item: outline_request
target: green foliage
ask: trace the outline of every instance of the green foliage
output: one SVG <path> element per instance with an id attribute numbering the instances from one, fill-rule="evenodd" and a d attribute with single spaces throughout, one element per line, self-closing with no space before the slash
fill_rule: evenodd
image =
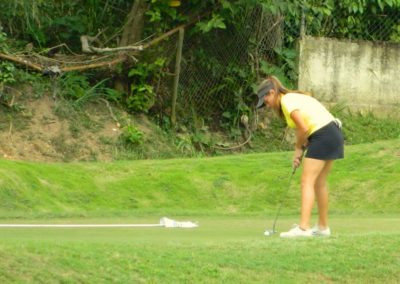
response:
<path id="1" fill-rule="evenodd" d="M 4 85 L 9 84 L 15 83 L 16 82 L 15 77 L 16 69 L 13 63 L 12 63 L 5 61 L 0 61 L 0 91 L 3 89 Z M 7 52 L 8 48 L 7 40 L 8 40 L 7 34 L 3 32 L 1 26 L 0 27 L 0 51 L 3 52 Z"/>
<path id="2" fill-rule="evenodd" d="M 65 73 L 58 79 L 60 94 L 62 97 L 75 100 L 80 98 L 84 96 L 86 92 L 90 87 L 87 76 L 77 73 L 71 72 L 67 72 L 69 73 Z"/>
<path id="3" fill-rule="evenodd" d="M 1 61 L 0 64 L 0 86 L 4 86 L 6 84 L 10 84 L 16 82 L 14 75 L 16 70 L 14 64 L 5 61 Z"/>
<path id="4" fill-rule="evenodd" d="M 252 97 L 248 95 L 252 93 L 251 85 L 257 80 L 250 64 L 239 64 L 247 59 L 247 51 L 249 47 L 244 48 L 236 43 L 230 34 L 224 32 L 222 39 L 217 37 L 217 33 L 210 32 L 201 35 L 199 47 L 190 51 L 188 57 L 196 63 L 189 72 L 192 74 L 193 80 L 186 84 L 186 88 L 185 92 L 198 99 L 191 101 L 197 113 L 202 113 L 205 117 L 208 123 L 217 123 L 218 127 L 222 127 L 236 137 L 241 132 L 240 125 L 240 117 L 245 114 L 249 117 L 251 112 L 250 108 Z M 192 108 L 187 108 L 181 111 L 186 112 L 188 117 L 193 112 Z M 214 44 L 217 38 L 221 42 L 225 44 Z M 205 78 L 202 80 L 197 80 L 194 78 Z M 193 118 L 191 122 L 196 122 Z M 234 29 L 231 25 L 229 28 Z"/>
<path id="5" fill-rule="evenodd" d="M 132 1 L 120 0 L 100 0 L 80 1 L 76 0 L 68 1 L 54 1 L 34 0 L 30 1 L 22 0 L 11 0 L 7 1 L 0 1 L 0 22 L 7 23 L 4 27 L 11 36 L 27 42 L 33 42 L 35 46 L 43 47 L 46 46 L 54 46 L 64 42 L 74 50 L 80 50 L 79 36 L 83 33 L 93 35 L 97 34 L 99 30 L 105 30 L 104 35 L 110 37 L 116 33 L 124 23 L 126 14 L 132 4 Z"/>
<path id="6" fill-rule="evenodd" d="M 148 84 L 144 83 L 139 85 L 133 84 L 131 86 L 131 95 L 126 99 L 128 109 L 129 109 L 135 112 L 147 112 L 153 105 L 155 101 L 155 94 L 152 86 Z"/>
<path id="7" fill-rule="evenodd" d="M 7 34 L 2 31 L 2 27 L 0 25 L 0 51 L 3 52 L 7 52 L 8 47 L 7 45 L 7 41 L 8 39 Z"/>
<path id="8" fill-rule="evenodd" d="M 269 75 L 273 75 L 277 77 L 285 86 L 289 88 L 293 88 L 293 84 L 291 80 L 287 77 L 283 69 L 264 60 L 261 60 L 261 70 L 264 74 Z"/>
<path id="9" fill-rule="evenodd" d="M 192 123 L 190 131 L 185 127 L 179 127 L 176 137 L 175 143 L 181 155 L 179 156 L 197 157 L 206 155 L 211 152 L 212 147 L 215 143 L 213 136 L 205 122 L 205 119 L 195 113 L 192 113 Z"/>
<path id="10" fill-rule="evenodd" d="M 156 82 L 159 78 L 163 76 L 162 69 L 166 62 L 166 58 L 158 58 L 153 63 L 142 62 L 138 63 L 135 67 L 130 70 L 128 75 L 132 80 L 130 93 L 126 100 L 127 108 L 135 112 L 146 112 L 154 105 L 155 101 L 155 95 L 154 88 L 152 83 Z"/>
<path id="11" fill-rule="evenodd" d="M 87 75 L 71 72 L 67 72 L 69 73 L 65 73 L 59 78 L 54 79 L 58 85 L 55 86 L 56 90 L 55 89 L 56 94 L 68 100 L 72 100 L 75 107 L 79 107 L 81 106 L 90 100 L 100 97 L 108 97 L 113 100 L 119 100 L 119 93 L 108 88 L 104 87 L 104 83 L 109 79 L 104 79 L 98 82 L 92 86 Z"/>
<path id="12" fill-rule="evenodd" d="M 241 123 L 241 118 L 244 114 L 248 117 L 252 117 L 252 112 L 249 106 L 251 104 L 245 100 L 249 97 L 243 88 L 237 88 L 233 93 L 232 103 L 232 107 L 222 113 L 222 119 L 220 123 L 220 126 L 227 131 L 231 139 L 236 139 L 241 138 L 242 134 L 242 130 L 247 131 Z"/>
<path id="13" fill-rule="evenodd" d="M 275 49 L 274 51 L 276 52 L 278 64 L 280 71 L 277 72 L 279 73 L 283 72 L 282 77 L 287 77 L 288 79 L 287 85 L 289 86 L 292 82 L 297 82 L 298 78 L 297 66 L 298 52 L 295 48 L 284 48 L 280 49 Z"/>
<path id="14" fill-rule="evenodd" d="M 226 26 L 221 16 L 217 14 L 213 14 L 210 20 L 206 22 L 199 22 L 197 25 L 198 28 L 204 33 L 206 33 L 213 29 L 218 29 L 216 28 L 222 29 L 226 29 Z"/>
<path id="15" fill-rule="evenodd" d="M 112 101 L 118 103 L 122 102 L 124 94 L 121 92 L 112 88 L 104 88 L 105 95 L 107 99 L 107 100 Z"/>
<path id="16" fill-rule="evenodd" d="M 79 107 L 80 106 L 92 99 L 96 98 L 97 97 L 104 96 L 104 94 L 108 92 L 109 94 L 108 88 L 104 88 L 103 85 L 108 79 L 104 79 L 84 91 L 83 95 L 76 99 L 74 103 L 74 105 Z"/>
<path id="17" fill-rule="evenodd" d="M 330 36 L 342 38 L 357 38 L 369 40 L 389 40 L 389 37 L 382 33 L 382 31 L 391 30 L 396 21 L 392 21 L 391 17 L 398 17 L 398 10 L 399 4 L 391 0 L 375 0 L 371 1 L 359 0 L 348 0 L 344 1 L 339 1 L 334 3 L 329 1 L 323 6 L 316 8 L 313 6 L 306 6 L 309 10 L 307 22 L 308 25 L 307 30 L 312 35 Z M 383 17 L 378 17 L 377 14 L 383 14 Z"/>
<path id="18" fill-rule="evenodd" d="M 395 42 L 400 43 L 400 24 L 397 24 L 399 25 L 393 27 L 392 32 L 390 38 L 391 41 Z"/>
<path id="19" fill-rule="evenodd" d="M 79 37 L 76 35 L 83 35 L 88 33 L 87 26 L 83 23 L 87 22 L 87 17 L 80 15 L 68 15 L 66 16 L 61 16 L 55 19 L 52 23 L 51 29 L 53 30 L 50 32 L 56 34 L 59 42 L 69 42 L 73 46 L 79 46 Z"/>
<path id="20" fill-rule="evenodd" d="M 128 124 L 128 125 L 122 128 L 122 132 L 120 138 L 125 144 L 130 145 L 139 145 L 143 143 L 143 139 L 144 133 L 137 129 L 134 125 L 130 124 Z"/>
<path id="21" fill-rule="evenodd" d="M 10 95 L 10 90 L 15 90 L 8 85 L 12 84 L 16 82 L 15 76 L 16 70 L 14 64 L 4 61 L 0 61 L 0 102 L 10 107 L 11 107 L 11 109 L 15 111 L 20 111 L 22 107 L 18 104 L 14 104 L 10 102 L 13 101 L 13 95 Z"/>
<path id="22" fill-rule="evenodd" d="M 150 0 L 149 3 L 148 8 L 145 13 L 147 17 L 150 24 L 145 27 L 146 32 L 152 34 L 156 31 L 157 32 L 164 32 L 168 29 L 170 29 L 175 25 L 186 20 L 186 15 L 179 13 L 177 9 L 169 5 L 169 1 Z"/>
<path id="23" fill-rule="evenodd" d="M 186 135 L 178 134 L 176 140 L 176 145 L 179 152 L 183 155 L 187 155 L 193 157 L 196 155 L 196 149 L 194 145 L 193 144 L 191 136 L 187 134 Z"/>
<path id="24" fill-rule="evenodd" d="M 286 28 L 285 41 L 288 44 L 292 44 L 299 34 L 303 12 L 305 16 L 306 27 L 308 35 L 323 36 L 329 36 L 343 38 L 358 38 L 370 40 L 389 40 L 381 37 L 382 30 L 390 29 L 397 23 L 390 18 L 394 17 L 398 17 L 398 9 L 400 6 L 400 1 L 396 0 L 374 0 L 370 1 L 360 0 L 353 0 L 335 1 L 331 0 L 323 1 L 312 0 L 290 1 L 267 0 L 262 2 L 263 8 L 275 15 L 282 14 L 287 15 L 285 21 Z M 382 14 L 382 17 L 377 17 L 377 14 Z"/>
<path id="25" fill-rule="evenodd" d="M 263 0 L 237 0 L 233 1 L 221 0 L 195 0 L 181 1 L 181 7 L 170 7 L 169 1 L 149 0 L 146 3 L 145 21 L 143 38 L 154 37 L 185 23 L 197 15 L 203 16 L 194 29 L 188 29 L 186 36 L 200 35 L 199 45 L 188 53 L 185 60 L 193 60 L 199 70 L 220 83 L 204 95 L 204 100 L 220 100 L 210 108 L 210 113 L 218 115 L 224 129 L 228 130 L 233 137 L 238 137 L 240 132 L 239 119 L 242 114 L 252 115 L 246 105 L 250 105 L 248 94 L 252 94 L 252 87 L 256 79 L 254 66 L 247 64 L 254 51 L 255 38 L 250 39 L 245 47 L 228 40 L 232 38 L 230 31 L 239 30 L 244 32 L 247 27 L 243 20 L 260 5 L 266 12 L 276 16 L 283 15 L 284 19 L 282 29 L 285 33 L 282 47 L 275 49 L 271 58 L 264 58 L 260 63 L 262 74 L 275 74 L 291 89 L 297 80 L 295 43 L 298 38 L 303 14 L 305 15 L 307 34 L 319 36 L 330 36 L 400 41 L 400 28 L 395 18 L 387 21 L 400 6 L 400 0 L 355 0 L 333 1 L 304 0 L 298 1 Z M 35 47 L 53 46 L 64 42 L 75 51 L 80 50 L 79 34 L 95 35 L 101 32 L 98 39 L 107 46 L 115 46 L 133 2 L 126 0 L 55 1 L 35 0 L 10 0 L 0 2 L 0 21 L 5 32 L 15 40 L 15 44 L 22 46 L 29 42 L 33 42 Z M 62 96 L 74 100 L 77 105 L 97 96 L 101 95 L 122 104 L 132 112 L 147 112 L 154 106 L 159 79 L 164 75 L 164 69 L 169 63 L 164 59 L 155 60 L 149 57 L 143 59 L 129 71 L 130 87 L 128 95 L 104 87 L 105 80 L 93 86 L 85 75 L 64 74 L 55 90 Z M 249 55 L 245 62 L 229 60 L 221 63 L 214 54 L 225 53 L 233 53 L 232 46 Z M 203 82 L 190 82 L 189 91 L 197 94 L 203 91 Z M 391 30 L 387 38 L 379 38 L 379 30 L 370 30 L 370 25 Z M 0 30 L 0 49 L 5 52 L 8 43 L 6 34 Z M 10 67 L 3 67 L 2 80 L 12 80 Z M 214 45 L 213 31 L 218 33 L 225 45 Z M 223 28 L 225 36 L 221 34 Z"/>
<path id="26" fill-rule="evenodd" d="M 39 98 L 41 97 L 50 91 L 51 87 L 51 81 L 45 76 L 39 73 L 25 71 L 27 70 L 16 69 L 15 75 L 15 79 L 18 83 L 19 84 L 26 84 L 32 87 L 32 93 L 35 98 Z"/>
<path id="27" fill-rule="evenodd" d="M 201 154 L 205 154 L 210 148 L 213 144 L 213 140 L 211 135 L 207 126 L 204 126 L 200 128 L 195 128 L 193 133 L 191 136 L 191 140 L 192 144 L 198 152 L 196 153 Z"/>

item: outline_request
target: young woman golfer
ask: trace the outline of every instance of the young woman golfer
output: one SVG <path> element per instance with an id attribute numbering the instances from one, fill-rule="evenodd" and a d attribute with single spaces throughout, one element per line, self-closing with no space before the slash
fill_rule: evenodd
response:
<path id="1" fill-rule="evenodd" d="M 303 153 L 307 148 L 303 162 L 303 169 L 301 177 L 301 214 L 300 223 L 288 231 L 280 234 L 281 237 L 309 237 L 318 235 L 323 236 L 329 236 L 331 233 L 328 224 L 328 194 L 327 179 L 333 164 L 334 160 L 343 158 L 344 154 L 344 141 L 340 121 L 334 118 L 332 114 L 318 101 L 314 98 L 305 94 L 300 91 L 292 91 L 284 87 L 276 77 L 272 76 L 262 82 L 258 88 L 258 96 L 259 100 L 257 106 L 259 108 L 266 105 L 272 108 L 281 118 L 286 120 L 288 126 L 296 129 L 296 141 L 293 162 L 293 167 L 299 167 L 302 161 Z M 314 228 L 310 228 L 310 219 L 315 197 L 317 201 L 319 218 L 318 223 Z"/>

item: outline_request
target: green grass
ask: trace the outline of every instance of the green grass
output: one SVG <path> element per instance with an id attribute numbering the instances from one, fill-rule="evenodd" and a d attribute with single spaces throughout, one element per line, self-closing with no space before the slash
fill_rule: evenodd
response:
<path id="1" fill-rule="evenodd" d="M 344 283 L 396 283 L 398 277 L 400 236 L 399 217 L 352 218 L 338 217 L 332 219 L 331 225 L 334 230 L 332 237 L 326 238 L 291 240 L 281 239 L 277 236 L 263 237 L 263 230 L 271 226 L 272 219 L 259 217 L 204 217 L 198 217 L 200 228 L 192 229 L 140 228 L 130 229 L 1 229 L 0 242 L 0 251 L 2 267 L 0 271 L 0 282 L 5 283 L 15 282 L 46 283 L 327 283 L 331 282 Z M 69 220 L 69 222 L 87 223 L 124 222 L 157 222 L 158 220 L 137 218 L 133 219 L 113 219 Z M 286 228 L 296 219 L 287 217 L 280 219 L 278 228 Z M 54 220 L 59 223 L 66 220 Z"/>
<path id="2" fill-rule="evenodd" d="M 400 137 L 399 119 L 400 117 L 387 116 L 381 117 L 375 115 L 371 112 L 352 112 L 349 110 L 337 113 L 337 115 L 343 122 L 343 130 L 346 143 L 354 145 L 362 143 L 370 143 L 385 139 L 394 139 Z"/>
<path id="3" fill-rule="evenodd" d="M 346 159 L 337 162 L 330 178 L 332 237 L 303 240 L 284 240 L 277 236 L 263 237 L 263 231 L 272 227 L 273 219 L 283 191 L 289 186 L 291 152 L 269 153 L 197 159 L 178 159 L 151 161 L 124 161 L 112 163 L 37 163 L 0 161 L 0 223 L 158 223 L 160 217 L 165 216 L 179 220 L 199 221 L 200 227 L 195 229 L 139 228 L 97 229 L 32 229 L 0 228 L 0 283 L 332 283 L 398 283 L 400 260 L 400 185 L 400 160 L 399 139 L 346 147 Z M 298 221 L 299 199 L 298 172 L 284 201 L 282 214 L 277 226 L 279 231 L 285 230 Z"/>
<path id="4" fill-rule="evenodd" d="M 218 157 L 212 158 L 128 161 L 109 163 L 56 163 L 52 164 L 4 161 L 0 161 L 0 218 L 13 217 L 46 216 L 50 217 L 97 216 L 121 216 L 153 213 L 174 214 L 258 214 L 262 212 L 273 212 L 281 198 L 281 194 L 287 189 L 289 176 L 291 172 L 291 160 L 292 152 L 282 152 Z M 399 139 L 346 147 L 346 158 L 337 162 L 330 177 L 331 197 L 331 209 L 333 213 L 355 214 L 372 213 L 400 212 L 400 176 Z M 284 202 L 284 214 L 292 214 L 298 212 L 299 188 L 299 172 L 292 182 L 288 196 Z"/>

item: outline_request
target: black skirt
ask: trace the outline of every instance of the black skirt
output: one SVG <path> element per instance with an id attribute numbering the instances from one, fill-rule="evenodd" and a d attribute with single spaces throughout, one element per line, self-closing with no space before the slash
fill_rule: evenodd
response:
<path id="1" fill-rule="evenodd" d="M 328 124 L 320 129 L 319 129 L 308 137 L 309 143 L 305 157 L 310 158 L 321 160 L 331 160 L 342 159 L 344 156 L 344 139 L 342 131 L 336 123 L 332 121 Z"/>

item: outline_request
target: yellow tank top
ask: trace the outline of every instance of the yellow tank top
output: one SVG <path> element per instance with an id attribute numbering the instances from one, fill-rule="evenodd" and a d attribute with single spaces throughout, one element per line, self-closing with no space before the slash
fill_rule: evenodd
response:
<path id="1" fill-rule="evenodd" d="M 329 123 L 334 120 L 333 116 L 319 101 L 312 97 L 307 95 L 296 93 L 288 93 L 283 95 L 281 99 L 281 107 L 286 120 L 287 124 L 290 128 L 296 128 L 295 122 L 291 119 L 290 114 L 295 110 L 299 110 L 301 115 L 309 129 L 308 135 L 310 135 L 316 131 Z"/>

